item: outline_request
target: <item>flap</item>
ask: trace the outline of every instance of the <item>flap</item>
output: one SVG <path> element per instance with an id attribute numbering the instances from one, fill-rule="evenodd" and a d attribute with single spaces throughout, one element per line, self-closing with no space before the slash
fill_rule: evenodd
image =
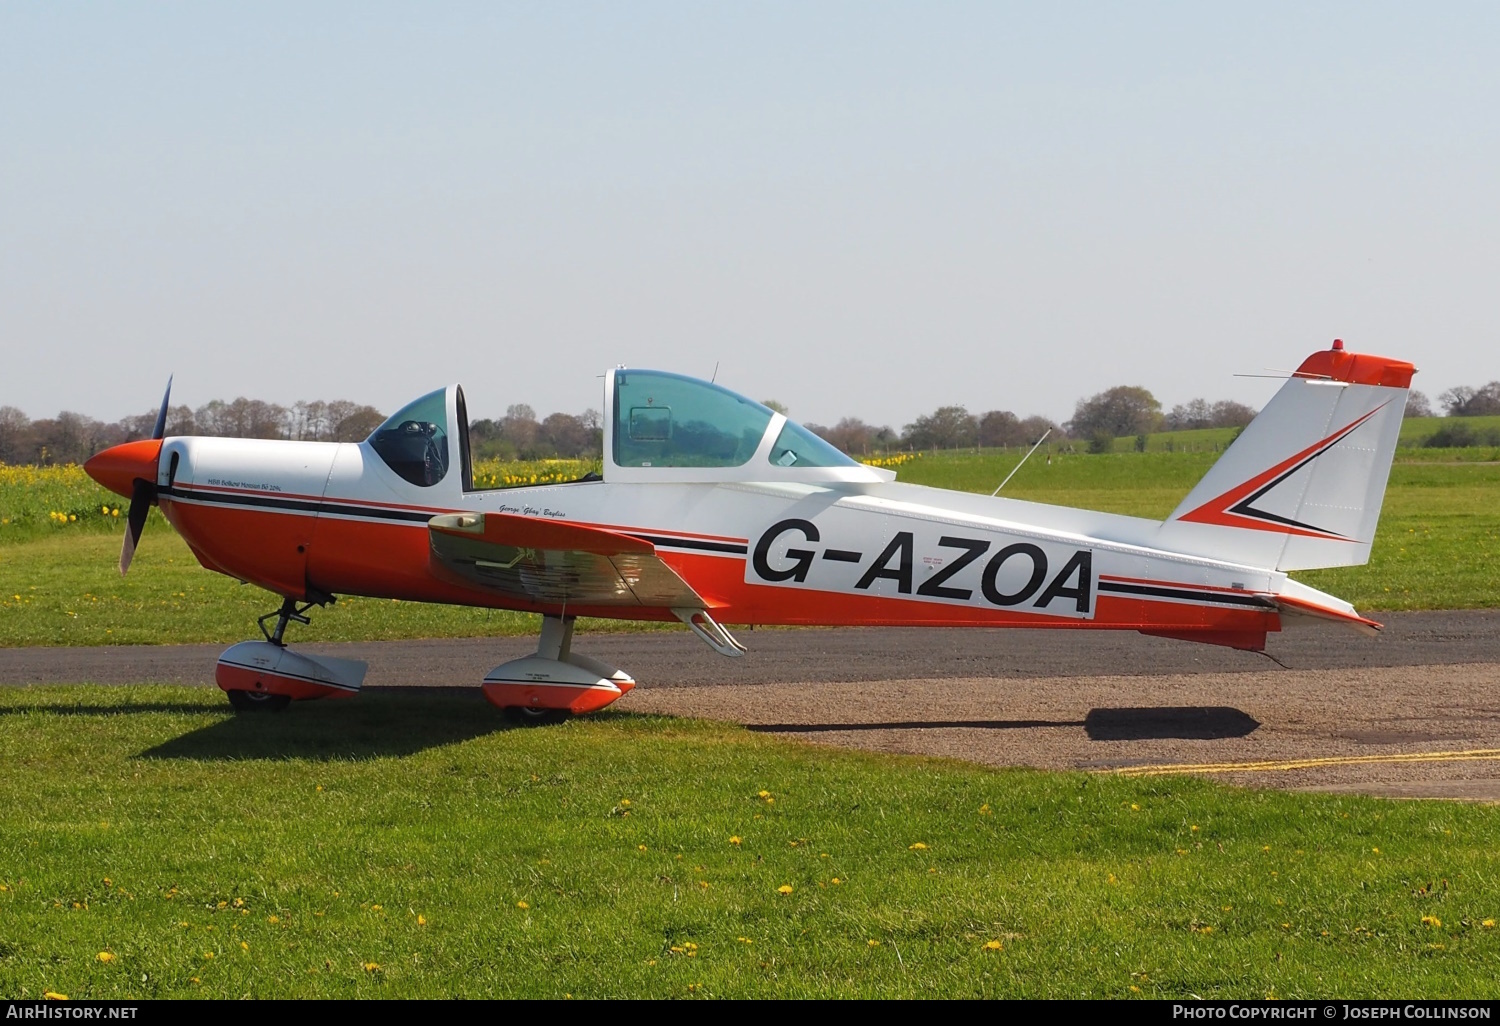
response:
<path id="1" fill-rule="evenodd" d="M 705 602 L 655 552 L 654 545 L 636 537 L 602 529 L 509 514 L 469 513 L 439 515 L 428 522 L 433 573 L 455 582 L 546 605 L 685 607 L 705 608 Z"/>

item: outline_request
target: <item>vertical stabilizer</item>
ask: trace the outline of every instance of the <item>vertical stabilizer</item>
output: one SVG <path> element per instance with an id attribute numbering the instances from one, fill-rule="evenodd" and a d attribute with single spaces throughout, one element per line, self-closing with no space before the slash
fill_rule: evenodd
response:
<path id="1" fill-rule="evenodd" d="M 1412 363 L 1345 351 L 1338 340 L 1332 349 L 1312 354 L 1229 448 L 1160 529 L 1162 547 L 1286 571 L 1367 563 L 1404 412 L 1407 393 L 1415 369 Z"/>

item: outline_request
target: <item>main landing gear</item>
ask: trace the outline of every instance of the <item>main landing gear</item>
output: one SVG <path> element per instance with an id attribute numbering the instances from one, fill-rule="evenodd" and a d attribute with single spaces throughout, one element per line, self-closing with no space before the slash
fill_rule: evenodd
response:
<path id="1" fill-rule="evenodd" d="M 592 712 L 609 705 L 635 686 L 635 680 L 625 672 L 602 662 L 570 651 L 575 617 L 544 616 L 537 652 L 533 655 L 510 661 L 493 668 L 485 677 L 482 686 L 485 697 L 513 722 L 524 725 L 538 725 L 560 722 L 571 715 Z"/>
<path id="2" fill-rule="evenodd" d="M 287 626 L 293 621 L 306 625 L 311 622 L 306 612 L 315 605 L 325 605 L 334 601 L 333 596 L 320 596 L 303 604 L 286 597 L 279 609 L 260 618 L 258 623 L 266 640 L 245 642 L 233 646 L 220 655 L 215 674 L 217 685 L 225 691 L 232 707 L 239 712 L 281 711 L 293 701 L 327 697 L 346 697 L 358 693 L 368 665 L 361 661 L 307 655 L 287 649 L 284 639 Z M 275 627 L 269 630 L 265 624 L 275 617 Z"/>

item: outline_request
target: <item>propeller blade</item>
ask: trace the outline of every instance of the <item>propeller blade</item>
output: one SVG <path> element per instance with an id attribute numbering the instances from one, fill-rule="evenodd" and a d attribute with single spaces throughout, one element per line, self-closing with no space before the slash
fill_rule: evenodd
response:
<path id="1" fill-rule="evenodd" d="M 160 439 L 164 437 L 173 376 L 169 376 L 169 378 L 152 434 L 152 439 Z"/>
<path id="2" fill-rule="evenodd" d="M 155 483 L 137 479 L 134 484 L 132 497 L 128 512 L 126 527 L 119 563 L 120 575 L 125 575 L 132 561 L 157 489 Z"/>

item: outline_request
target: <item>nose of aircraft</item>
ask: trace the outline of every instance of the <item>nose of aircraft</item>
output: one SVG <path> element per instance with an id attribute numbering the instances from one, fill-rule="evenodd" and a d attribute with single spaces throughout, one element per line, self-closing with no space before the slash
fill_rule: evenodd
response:
<path id="1" fill-rule="evenodd" d="M 135 479 L 142 479 L 155 484 L 162 441 L 158 438 L 133 441 L 114 446 L 95 455 L 84 463 L 85 472 L 102 486 L 127 498 L 133 497 Z"/>

